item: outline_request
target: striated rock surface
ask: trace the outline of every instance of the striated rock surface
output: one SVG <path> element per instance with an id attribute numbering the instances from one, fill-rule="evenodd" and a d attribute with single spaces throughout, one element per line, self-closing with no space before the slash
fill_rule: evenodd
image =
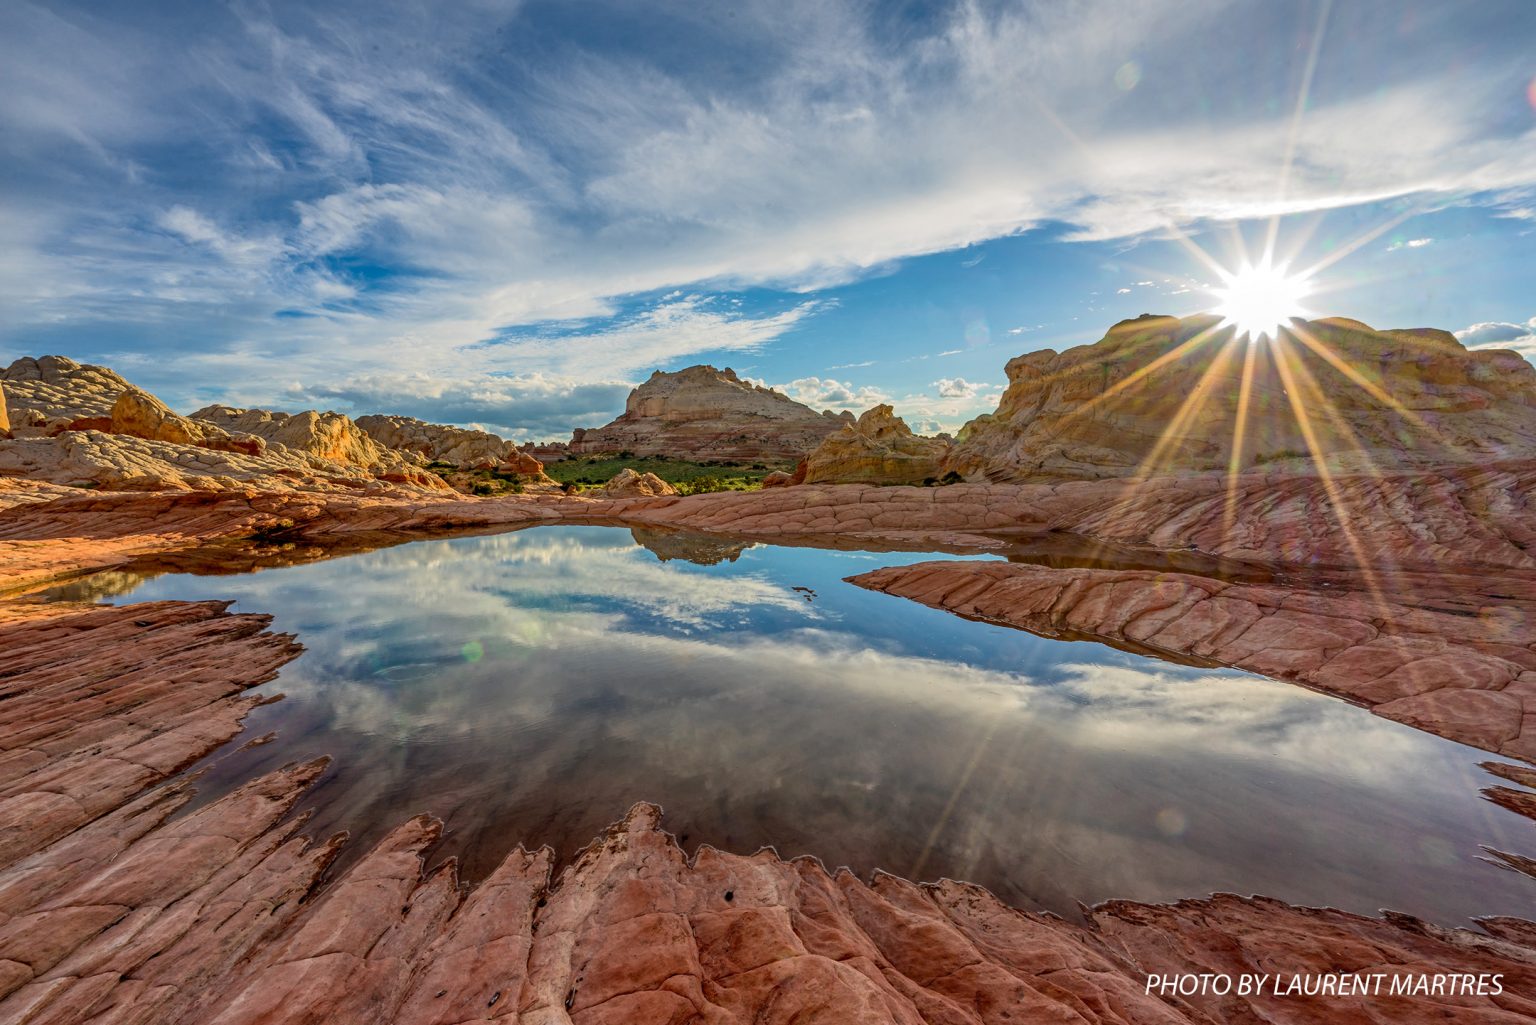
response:
<path id="1" fill-rule="evenodd" d="M 1536 451 L 1536 370 L 1516 351 L 1466 349 L 1449 332 L 1427 329 L 1381 331 L 1344 319 L 1297 322 L 1276 341 L 1250 344 L 1208 315 L 1184 319 L 1148 316 L 1116 324 L 1100 342 L 1063 351 L 1043 350 L 1016 357 L 1007 364 L 1008 385 L 996 412 L 967 423 L 944 466 L 971 479 L 1021 481 L 1276 468 L 1313 472 L 1312 447 L 1323 453 L 1325 469 L 1365 472 L 1528 458 Z"/>
<path id="2" fill-rule="evenodd" d="M 837 482 L 842 483 L 914 484 L 936 481 L 942 474 L 941 465 L 950 448 L 947 437 L 932 438 L 915 435 L 889 404 L 880 404 L 860 415 L 857 421 L 829 436 L 807 456 L 803 468 L 795 473 L 805 483 Z"/>
<path id="3" fill-rule="evenodd" d="M 216 604 L 156 603 L 113 609 L 0 607 L 0 646 L 16 654 L 0 676 L 0 737 L 0 1020 L 58 1025 L 239 1025 L 516 1022 L 830 1023 L 861 1025 L 1035 1021 L 1153 1023 L 1507 1022 L 1536 1016 L 1536 927 L 1514 918 L 1487 918 L 1484 933 L 1438 927 L 1401 915 L 1378 919 L 1225 894 L 1163 906 L 1113 901 L 1085 911 L 1087 926 L 1007 907 L 982 888 L 953 881 L 922 885 L 879 873 L 868 881 L 805 857 L 786 862 L 769 849 L 746 857 L 703 846 L 691 859 L 661 827 L 660 809 L 641 803 L 555 875 L 551 851 L 514 849 L 487 878 L 467 887 L 452 859 L 429 868 L 428 856 L 443 826 L 427 814 L 405 821 L 354 862 L 333 874 L 346 834 L 316 842 L 303 835 L 302 804 L 326 761 L 287 766 L 192 810 L 189 781 L 159 782 L 233 733 L 252 699 L 239 693 L 294 656 L 292 640 L 265 632 L 265 617 L 232 616 Z M 1394 997 L 1161 996 L 1148 992 L 1147 976 L 1192 972 L 1500 976 L 1499 994 Z"/>
<path id="4" fill-rule="evenodd" d="M 156 397 L 130 385 L 118 398 L 111 410 L 111 433 L 223 451 L 238 452 L 253 456 L 263 455 L 266 447 L 262 439 L 253 435 L 236 436 L 218 427 L 202 424 L 173 412 Z"/>
<path id="5" fill-rule="evenodd" d="M 652 472 L 637 472 L 632 468 L 626 467 L 618 472 L 601 489 L 604 496 L 611 498 L 677 496 L 678 490 Z"/>
<path id="6" fill-rule="evenodd" d="M 656 372 L 629 395 L 624 414 L 603 428 L 575 430 L 568 449 L 573 455 L 627 451 L 639 456 L 660 455 L 692 460 L 783 461 L 800 458 L 852 419 L 852 414 L 819 413 L 777 391 L 744 382 L 732 370 L 700 365 L 672 373 Z"/>
<path id="7" fill-rule="evenodd" d="M 1505 579 L 1479 594 L 1474 581 L 1366 578 L 1325 589 L 1259 584 L 1236 584 L 1190 574 L 984 562 L 943 561 L 885 568 L 850 578 L 850 582 L 974 618 L 1025 628 L 1048 636 L 1066 634 L 1134 645 L 1154 653 L 1194 656 L 1338 694 L 1370 707 L 1374 713 L 1484 749 L 1536 761 L 1536 580 Z"/>
<path id="8" fill-rule="evenodd" d="M 487 432 L 429 423 L 410 417 L 373 414 L 357 418 L 356 425 L 375 441 L 386 448 L 418 455 L 428 462 L 448 463 L 463 469 L 504 469 L 508 472 L 531 475 L 542 475 L 543 465 L 512 442 Z"/>

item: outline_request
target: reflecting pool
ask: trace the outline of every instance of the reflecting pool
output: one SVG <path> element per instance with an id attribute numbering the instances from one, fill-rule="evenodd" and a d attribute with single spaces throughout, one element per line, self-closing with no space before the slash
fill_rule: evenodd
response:
<path id="1" fill-rule="evenodd" d="M 1090 642 L 1056 640 L 963 619 L 843 582 L 848 575 L 934 556 L 745 545 L 716 538 L 605 527 L 542 527 L 521 532 L 432 540 L 238 575 L 98 575 L 55 590 L 56 597 L 111 593 L 113 601 L 233 598 L 239 611 L 270 613 L 307 648 L 265 691 L 287 695 L 248 717 L 246 734 L 204 764 L 203 800 L 291 760 L 331 754 L 336 762 L 312 797 L 316 834 L 351 829 L 356 852 L 411 814 L 430 810 L 449 824 L 440 853 L 461 856 L 471 879 L 484 875 L 515 843 L 548 844 L 567 857 L 640 799 L 659 803 L 684 844 L 818 856 L 831 866 L 978 881 L 1011 902 L 1074 916 L 1076 903 L 1119 897 L 1158 901 L 1228 890 L 1369 913 L 1386 907 L 1457 925 L 1472 914 L 1529 914 L 1536 882 L 1479 860 L 1479 843 L 1530 854 L 1531 823 L 1478 798 L 1486 754 L 1370 715 L 1344 702 L 1235 671 L 1175 665 Z M 241 750 L 244 740 L 271 731 L 273 743 Z"/>

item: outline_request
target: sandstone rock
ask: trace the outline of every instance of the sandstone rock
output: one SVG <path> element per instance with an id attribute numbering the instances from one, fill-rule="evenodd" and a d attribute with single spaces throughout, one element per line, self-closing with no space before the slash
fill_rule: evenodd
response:
<path id="1" fill-rule="evenodd" d="M 698 460 L 785 461 L 802 456 L 853 418 L 849 412 L 840 416 L 827 411 L 820 414 L 778 392 L 742 381 L 732 370 L 700 365 L 672 373 L 656 372 L 629 395 L 624 415 L 600 429 L 576 429 L 568 449 L 574 454 L 621 452 Z"/>
<path id="2" fill-rule="evenodd" d="M 1453 1021 L 1493 1025 L 1536 1015 L 1536 928 L 1516 918 L 1487 919 L 1488 934 L 1438 927 L 1402 915 L 1372 918 L 1224 895 L 1161 906 L 1115 901 L 1085 910 L 1088 926 L 1010 908 L 981 888 L 949 880 L 924 886 L 882 873 L 869 880 L 766 850 L 747 856 L 702 847 L 691 859 L 662 828 L 659 808 L 640 803 L 554 877 L 552 851 L 515 849 L 478 885 L 465 886 L 452 859 L 429 870 L 427 856 L 443 827 L 425 814 L 404 822 L 348 867 L 336 865 L 346 834 L 315 844 L 292 814 L 327 767 L 323 759 L 278 769 L 195 809 L 185 780 L 147 790 L 232 733 L 252 699 L 241 694 L 298 653 L 291 639 L 266 633 L 264 617 L 231 616 L 218 603 L 162 603 L 102 609 L 0 608 L 0 648 L 9 654 L 0 726 L 11 740 L 0 795 L 11 828 L 0 835 L 0 1019 L 66 1025 L 94 1022 L 194 1025 L 551 1022 L 573 1023 L 826 1021 L 856 1025 L 915 1025 L 920 1022 L 1113 1021 L 1137 1025 L 1256 1022 Z M 1148 991 L 1147 973 L 1254 972 L 1500 976 L 1501 995 L 1317 1000 L 1255 996 L 1160 997 Z"/>
<path id="3" fill-rule="evenodd" d="M 935 481 L 943 474 L 940 465 L 950 448 L 948 438 L 929 438 L 915 435 L 889 405 L 881 404 L 863 413 L 856 422 L 829 436 L 806 457 L 803 483 L 833 482 L 848 483 L 912 484 Z"/>
<path id="4" fill-rule="evenodd" d="M 64 432 L 54 437 L 25 437 L 0 441 L 0 478 L 16 477 L 81 487 L 123 490 L 273 491 L 386 490 L 389 484 L 404 485 L 413 490 L 451 491 L 440 477 L 403 463 L 366 469 L 334 463 L 281 445 L 270 445 L 257 457 L 240 450 L 249 443 L 237 438 L 216 448 L 144 439 L 131 435 L 84 430 Z"/>
<path id="5" fill-rule="evenodd" d="M 10 423 L 8 407 L 6 403 L 4 386 L 0 384 L 0 437 L 10 438 Z"/>
<path id="6" fill-rule="evenodd" d="M 400 458 L 391 458 L 384 448 L 363 431 L 348 417 L 339 413 L 310 410 L 295 414 L 256 409 L 241 409 L 211 404 L 194 412 L 190 418 L 213 424 L 229 432 L 255 435 L 273 443 L 335 463 L 364 468 L 395 468 L 404 465 Z"/>
<path id="7" fill-rule="evenodd" d="M 1114 643 L 1129 642 L 1157 652 L 1196 656 L 1349 697 L 1381 715 L 1470 745 L 1536 760 L 1536 695 L 1511 686 L 1536 648 L 1536 586 L 1516 581 L 1493 585 L 1503 598 L 1465 596 L 1474 610 L 1499 604 L 1517 614 L 1518 633 L 1487 616 L 1467 616 L 1459 607 L 1445 608 L 1446 598 L 1467 584 L 1398 580 L 1386 588 L 1379 577 L 1325 590 L 1271 585 L 1239 585 L 1187 574 L 987 562 L 928 562 L 882 569 L 850 578 L 850 582 L 974 618 L 1021 627 L 1045 635 L 1091 636 Z M 1392 598 L 1375 596 L 1373 585 Z"/>
<path id="8" fill-rule="evenodd" d="M 63 356 L 44 356 L 39 358 L 25 357 L 16 360 L 0 374 L 8 403 L 13 427 L 41 428 L 45 424 L 56 421 L 68 422 L 82 418 L 109 418 L 117 397 L 131 385 L 121 376 L 103 367 L 78 363 Z"/>
<path id="9" fill-rule="evenodd" d="M 1010 480 L 1106 477 L 1213 471 L 1279 469 L 1315 473 L 1309 442 L 1298 415 L 1307 418 L 1325 464 L 1334 471 L 1377 472 L 1528 457 L 1536 448 L 1536 371 L 1515 351 L 1466 350 L 1450 333 L 1425 329 L 1378 331 L 1344 319 L 1298 322 L 1274 341 L 1249 344 L 1211 317 L 1145 317 L 1115 325 L 1101 341 L 1059 353 L 1047 349 L 1014 358 L 1006 367 L 1009 384 L 996 411 L 967 423 L 944 465 L 970 479 Z M 1246 391 L 1249 411 L 1237 450 L 1239 410 Z"/>
<path id="10" fill-rule="evenodd" d="M 785 471 L 774 471 L 764 476 L 762 483 L 762 488 L 771 488 L 788 486 L 796 482 L 793 474 Z"/>
<path id="11" fill-rule="evenodd" d="M 116 434 L 124 434 L 146 439 L 259 456 L 265 452 L 265 444 L 259 437 L 248 435 L 237 437 L 218 427 L 200 423 L 174 413 L 158 398 L 130 385 L 118 398 L 112 409 L 110 432 Z"/>
<path id="12" fill-rule="evenodd" d="M 519 474 L 538 475 L 542 473 L 542 464 L 519 449 L 516 444 L 487 432 L 429 423 L 410 417 L 373 414 L 357 418 L 355 424 L 384 448 L 417 454 L 427 461 L 451 464 L 463 470 L 500 469 Z"/>
<path id="13" fill-rule="evenodd" d="M 641 473 L 627 467 L 620 471 L 603 486 L 602 491 L 605 497 L 615 498 L 628 497 L 647 497 L 676 496 L 678 492 L 676 488 L 653 473 L 649 472 Z"/>

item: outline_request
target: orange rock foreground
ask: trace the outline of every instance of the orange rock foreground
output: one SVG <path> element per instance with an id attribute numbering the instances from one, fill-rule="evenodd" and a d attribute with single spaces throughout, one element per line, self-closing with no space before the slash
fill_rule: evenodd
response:
<path id="1" fill-rule="evenodd" d="M 452 861 L 431 864 L 440 824 L 426 815 L 408 820 L 334 879 L 327 874 L 347 838 L 306 839 L 301 807 L 324 762 L 285 767 L 189 813 L 193 781 L 172 775 L 231 736 L 253 699 L 241 695 L 299 652 L 291 638 L 267 633 L 264 616 L 231 615 L 216 603 L 163 603 L 114 608 L 11 606 L 0 621 L 0 738 L 0 837 L 0 1021 L 22 1023 L 411 1023 L 826 1022 L 831 1023 L 1516 1021 L 1536 1016 L 1536 928 L 1513 919 L 1486 919 L 1483 934 L 1223 895 L 1161 907 L 1111 901 L 1086 913 L 1087 926 L 1007 908 L 985 891 L 963 883 L 915 884 L 882 874 L 867 882 L 804 858 L 786 862 L 766 849 L 748 857 L 702 848 L 691 860 L 661 828 L 659 810 L 642 804 L 555 874 L 549 851 L 514 850 L 488 878 L 466 886 Z M 1434 995 L 1284 996 L 1148 993 L 1148 976 L 1258 974 L 1313 977 L 1341 972 L 1439 988 Z M 1450 977 L 1484 980 L 1484 994 L 1445 991 Z"/>

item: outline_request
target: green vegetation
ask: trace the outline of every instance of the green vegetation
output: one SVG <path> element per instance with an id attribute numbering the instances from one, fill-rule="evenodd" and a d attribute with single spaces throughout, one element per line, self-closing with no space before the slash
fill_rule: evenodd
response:
<path id="1" fill-rule="evenodd" d="M 1262 453 L 1254 457 L 1254 465 L 1262 465 L 1266 463 L 1292 459 L 1309 458 L 1309 453 L 1291 449 L 1283 449 L 1270 453 Z"/>
<path id="2" fill-rule="evenodd" d="M 651 473 L 672 484 L 684 495 L 725 490 L 755 490 L 767 474 L 778 470 L 793 471 L 793 464 L 737 463 L 718 461 L 695 462 L 658 456 L 638 457 L 630 453 L 622 452 L 616 455 L 583 456 L 548 464 L 544 471 L 553 479 L 567 485 L 601 486 L 626 467 L 641 473 Z"/>
<path id="3" fill-rule="evenodd" d="M 524 492 L 525 486 L 523 478 L 516 474 L 506 473 L 496 470 L 487 469 L 465 472 L 454 475 L 467 483 L 470 493 L 476 496 L 494 496 L 512 493 L 519 494 Z M 459 486 L 452 476 L 440 473 L 446 479 Z"/>

